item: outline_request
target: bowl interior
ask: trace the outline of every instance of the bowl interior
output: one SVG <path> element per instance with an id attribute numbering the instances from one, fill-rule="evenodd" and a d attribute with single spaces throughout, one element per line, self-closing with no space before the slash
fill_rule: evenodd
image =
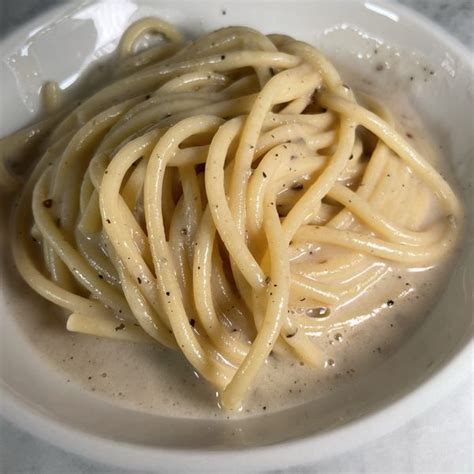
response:
<path id="1" fill-rule="evenodd" d="M 1 50 L 6 60 L 1 63 L 0 78 L 3 85 L 0 106 L 2 111 L 1 136 L 30 121 L 38 109 L 38 89 L 45 79 L 56 79 L 65 88 L 94 61 L 110 53 L 124 29 L 130 22 L 142 16 L 154 14 L 171 21 L 193 36 L 230 24 L 248 25 L 263 31 L 287 33 L 319 46 L 341 69 L 348 82 L 363 78 L 367 67 L 379 59 L 373 57 L 374 47 L 382 47 L 391 81 L 381 80 L 374 87 L 393 87 L 403 91 L 412 102 L 446 158 L 451 161 L 472 224 L 472 104 L 473 98 L 472 69 L 460 52 L 439 34 L 431 32 L 427 25 L 400 8 L 378 2 L 335 1 L 325 0 L 290 3 L 279 1 L 229 2 L 143 1 L 116 0 L 59 10 L 49 25 L 33 32 L 24 29 L 5 41 Z M 5 231 L 0 234 L 3 265 L 0 312 L 2 386 L 11 399 L 16 401 L 17 420 L 26 419 L 26 412 L 33 413 L 84 434 L 139 446 L 178 448 L 242 448 L 268 445 L 321 432 L 381 408 L 412 390 L 447 363 L 470 339 L 472 332 L 471 309 L 468 292 L 472 264 L 472 231 L 469 227 L 464 252 L 431 315 L 394 355 L 370 373 L 353 379 L 350 385 L 323 399 L 287 410 L 242 420 L 200 420 L 159 416 L 133 410 L 101 398 L 68 383 L 38 357 L 11 314 L 19 311 L 32 317 L 39 312 L 52 312 L 51 306 L 32 294 L 7 267 L 8 245 Z M 411 85 L 406 81 L 407 74 L 422 74 L 425 66 L 436 68 L 436 74 L 427 81 L 419 81 Z M 4 209 L 1 226 L 6 227 L 7 213 Z"/>

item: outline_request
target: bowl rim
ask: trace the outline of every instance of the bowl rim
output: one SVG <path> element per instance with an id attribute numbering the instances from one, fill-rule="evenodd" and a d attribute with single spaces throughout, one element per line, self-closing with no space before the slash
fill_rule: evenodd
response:
<path id="1" fill-rule="evenodd" d="M 104 464 L 133 469 L 155 469 L 160 466 L 171 466 L 175 469 L 197 470 L 204 469 L 217 472 L 244 471 L 259 469 L 282 468 L 314 462 L 360 446 L 372 440 L 395 430 L 418 414 L 427 410 L 450 393 L 474 372 L 471 361 L 474 354 L 474 338 L 470 338 L 430 376 L 408 392 L 393 400 L 386 401 L 385 405 L 345 424 L 301 438 L 280 442 L 272 445 L 238 449 L 186 448 L 153 447 L 121 442 L 91 434 L 69 426 L 57 420 L 14 392 L 0 378 L 0 414 L 9 422 L 37 437 L 67 451 Z M 419 26 L 424 34 L 430 34 L 436 42 L 441 44 L 453 53 L 474 72 L 474 55 L 467 47 L 440 26 L 411 8 L 391 0 L 332 0 L 341 3 L 352 1 L 363 7 L 368 3 L 391 11 Z M 0 50 L 2 54 L 12 46 L 22 42 L 32 30 L 65 13 L 72 7 L 67 2 L 50 9 L 15 29 L 0 41 Z M 306 0 L 292 0 L 304 4 Z M 244 3 L 252 0 L 240 0 Z"/>

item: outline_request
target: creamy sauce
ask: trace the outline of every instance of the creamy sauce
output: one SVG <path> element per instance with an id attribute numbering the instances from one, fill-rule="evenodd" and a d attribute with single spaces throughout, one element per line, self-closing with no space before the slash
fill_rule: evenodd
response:
<path id="1" fill-rule="evenodd" d="M 295 360 L 290 361 L 274 355 L 270 356 L 249 394 L 242 413 L 232 415 L 219 409 L 215 391 L 206 381 L 199 379 L 182 355 L 156 346 L 117 341 L 66 332 L 65 318 L 60 310 L 45 302 L 35 294 L 15 275 L 11 282 L 24 297 L 38 301 L 37 312 L 21 311 L 21 305 L 15 304 L 15 316 L 30 342 L 45 361 L 55 366 L 69 383 L 135 409 L 172 416 L 205 417 L 247 416 L 265 411 L 276 411 L 323 397 L 347 383 L 354 377 L 361 377 L 377 367 L 398 350 L 428 315 L 446 280 L 452 258 L 429 269 L 410 269 L 391 267 L 383 278 L 360 298 L 329 316 L 327 322 L 315 336 L 316 343 L 325 355 L 319 368 L 308 368 Z"/>
<path id="2" fill-rule="evenodd" d="M 318 368 L 309 368 L 295 360 L 284 360 L 275 353 L 270 356 L 249 394 L 241 413 L 231 414 L 219 409 L 215 390 L 195 373 L 182 355 L 156 346 L 101 339 L 95 337 L 67 332 L 65 328 L 66 319 L 60 310 L 44 301 L 30 290 L 12 268 L 8 303 L 16 319 L 39 356 L 57 369 L 68 383 L 74 384 L 81 390 L 92 392 L 113 402 L 146 412 L 182 417 L 208 418 L 217 417 L 246 416 L 280 410 L 326 396 L 331 392 L 341 389 L 355 377 L 361 377 L 378 367 L 403 345 L 414 331 L 422 324 L 443 288 L 454 260 L 454 253 L 432 267 L 422 268 L 408 268 L 386 263 L 384 276 L 363 295 L 347 305 L 332 312 L 318 327 L 314 334 L 315 343 L 321 348 L 324 358 Z M 417 148 L 423 150 L 429 149 L 427 134 L 419 125 L 415 114 L 400 97 L 392 96 L 385 103 L 395 112 L 401 133 L 409 133 Z M 450 174 L 445 161 L 439 159 L 437 153 L 428 152 L 427 156 L 445 174 Z M 357 83 L 348 77 L 348 83 L 370 90 L 374 86 L 362 77 Z M 36 308 L 32 315 L 32 300 Z M 22 301 L 17 300 L 19 294 Z"/>

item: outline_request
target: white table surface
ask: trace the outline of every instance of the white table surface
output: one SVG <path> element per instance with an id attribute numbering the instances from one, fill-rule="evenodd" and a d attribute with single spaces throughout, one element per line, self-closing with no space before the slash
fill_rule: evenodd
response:
<path id="1" fill-rule="evenodd" d="M 286 472 L 307 473 L 474 473 L 474 380 L 472 371 L 461 386 L 454 387 L 450 396 L 421 414 L 401 428 L 358 449 L 333 458 L 329 458 L 317 464 L 295 468 L 290 471 L 270 471 L 274 474 Z M 133 471 L 120 470 L 92 462 L 82 457 L 66 452 L 24 432 L 0 418 L 0 474 L 129 474 Z M 440 24 L 473 51 L 474 47 L 474 0 L 400 0 Z M 0 0 L 0 34 L 4 34 L 37 14 L 47 6 L 60 3 L 64 0 Z M 177 471 L 159 471 L 160 474 Z"/>

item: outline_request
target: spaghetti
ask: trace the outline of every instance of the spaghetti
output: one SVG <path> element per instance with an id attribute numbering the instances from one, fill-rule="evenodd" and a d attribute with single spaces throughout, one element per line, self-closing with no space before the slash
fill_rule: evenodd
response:
<path id="1" fill-rule="evenodd" d="M 37 293 L 68 311 L 67 330 L 135 342 L 158 343 L 181 352 L 200 374 L 219 389 L 224 407 L 237 410 L 271 351 L 317 367 L 324 358 L 311 337 L 312 329 L 337 308 L 354 300 L 383 276 L 388 262 L 423 263 L 438 260 L 456 244 L 462 210 L 459 201 L 445 180 L 395 129 L 391 114 L 371 98 L 360 97 L 361 105 L 330 62 L 317 49 L 284 35 L 265 35 L 245 27 L 223 28 L 188 44 L 174 26 L 155 18 L 145 18 L 132 25 L 122 37 L 114 67 L 115 80 L 78 105 L 62 104 L 55 83 L 49 83 L 43 91 L 48 116 L 39 123 L 1 140 L 0 182 L 5 189 L 22 188 L 14 210 L 12 230 L 13 255 L 20 274 Z M 149 33 L 161 35 L 166 41 L 136 53 L 137 40 Z M 436 198 L 441 217 L 428 225 L 422 223 L 428 200 Z M 15 170 L 25 168 L 33 150 L 43 150 L 24 184 Z M 388 199 L 389 191 L 398 195 L 398 200 Z"/>

